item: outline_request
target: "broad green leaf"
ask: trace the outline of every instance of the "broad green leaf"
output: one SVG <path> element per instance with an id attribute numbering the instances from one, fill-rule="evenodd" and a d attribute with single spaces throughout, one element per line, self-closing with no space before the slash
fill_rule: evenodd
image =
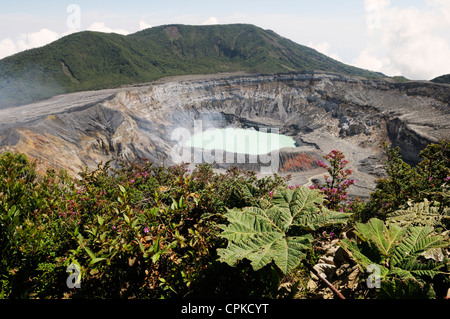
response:
<path id="1" fill-rule="evenodd" d="M 8 215 L 11 219 L 16 215 L 18 214 L 18 210 L 16 206 L 14 204 L 12 207 L 11 205 L 11 209 L 10 207 L 7 214 L 8 214 Z"/>
<path id="2" fill-rule="evenodd" d="M 448 242 L 444 240 L 443 236 L 437 235 L 432 235 L 433 229 L 432 227 L 410 227 L 407 234 L 400 244 L 396 248 L 394 252 L 395 256 L 393 256 L 393 263 L 397 264 L 401 263 L 404 259 L 412 255 L 417 255 L 427 250 L 437 248 L 444 247 L 448 247 Z"/>
<path id="3" fill-rule="evenodd" d="M 269 213 L 257 207 L 247 207 L 243 209 L 238 209 L 228 210 L 226 217 L 229 222 L 229 226 L 222 226 L 223 231 L 221 236 L 234 241 L 245 241 L 260 235 L 265 235 L 272 233 L 282 234 L 284 227 L 283 218 L 281 218 L 274 212 Z"/>
<path id="4" fill-rule="evenodd" d="M 104 219 L 99 215 L 97 215 L 97 219 L 100 226 L 102 226 L 104 223 Z"/>
<path id="5" fill-rule="evenodd" d="M 412 296 L 421 292 L 420 290 L 424 287 L 425 277 L 433 278 L 434 276 L 442 271 L 442 266 L 446 264 L 441 260 L 424 260 L 423 256 L 424 252 L 437 248 L 450 246 L 447 240 L 440 235 L 435 235 L 433 227 L 417 227 L 401 228 L 393 223 L 387 228 L 382 221 L 375 219 L 371 219 L 367 224 L 357 224 L 356 228 L 358 237 L 363 241 L 352 239 L 345 239 L 340 242 L 340 246 L 344 248 L 355 260 L 362 269 L 366 269 L 373 262 L 379 268 L 382 281 L 381 290 L 382 294 L 388 296 Z"/>
<path id="6" fill-rule="evenodd" d="M 370 259 L 366 255 L 361 252 L 361 250 L 355 241 L 346 239 L 342 239 L 339 243 L 339 247 L 340 245 L 348 254 L 354 258 L 357 263 L 361 266 L 361 270 L 365 271 L 370 264 L 374 264 L 375 262 Z"/>
<path id="7" fill-rule="evenodd" d="M 156 253 L 152 255 L 151 259 L 153 263 L 156 263 L 159 259 L 161 255 L 162 251 L 160 251 L 156 252 Z"/>
<path id="8" fill-rule="evenodd" d="M 406 233 L 407 229 L 398 226 L 393 224 L 388 229 L 385 225 L 383 221 L 375 218 L 371 218 L 367 224 L 358 223 L 356 227 L 355 227 L 360 234 L 367 239 L 370 239 L 377 247 L 382 255 L 386 256 L 390 256 L 393 252 L 398 244 Z"/>
<path id="9" fill-rule="evenodd" d="M 82 234 L 79 233 L 77 237 L 77 240 L 80 246 L 87 252 L 91 259 L 95 259 L 96 257 L 94 253 L 84 244 L 84 239 L 82 235 Z"/>
<path id="10" fill-rule="evenodd" d="M 420 253 L 425 251 L 431 249 L 435 248 L 448 247 L 448 242 L 444 240 L 444 238 L 440 235 L 432 235 L 433 229 L 432 227 L 411 227 L 407 230 L 409 235 L 407 238 L 413 246 L 411 250 L 412 253 Z"/>
<path id="11" fill-rule="evenodd" d="M 233 242 L 228 245 L 227 249 L 219 249 L 218 253 L 222 261 L 227 263 L 232 266 L 239 260 L 244 259 L 250 260 L 253 268 L 257 270 L 263 267 L 273 261 L 285 274 L 299 265 L 300 261 L 305 257 L 307 250 L 311 249 L 311 243 L 313 239 L 310 234 L 297 237 L 287 237 L 282 233 L 274 231 L 264 235 L 256 236 L 246 241 Z"/>
<path id="12" fill-rule="evenodd" d="M 107 259 L 102 257 L 100 258 L 96 258 L 92 259 L 90 263 L 88 264 L 91 266 L 94 264 L 104 260 L 105 260 Z"/>
<path id="13" fill-rule="evenodd" d="M 182 195 L 179 200 L 178 205 L 179 208 L 183 208 L 185 205 L 184 198 Z"/>
<path id="14" fill-rule="evenodd" d="M 296 218 L 297 215 L 301 213 L 311 213 L 319 211 L 318 205 L 323 203 L 323 195 L 317 190 L 312 190 L 307 187 L 301 187 L 294 189 L 281 189 L 276 192 L 275 193 L 272 200 L 272 204 L 277 207 L 281 209 L 288 209 L 291 213 L 292 218 Z"/>
<path id="15" fill-rule="evenodd" d="M 218 250 L 221 260 L 231 265 L 242 259 L 248 259 L 255 270 L 259 269 L 273 261 L 285 274 L 299 265 L 307 250 L 311 249 L 312 235 L 304 232 L 326 224 L 332 224 L 338 221 L 343 221 L 348 219 L 349 214 L 342 214 L 330 211 L 321 206 L 323 202 L 323 195 L 316 190 L 311 190 L 305 186 L 293 190 L 281 188 L 275 193 L 271 202 L 267 209 L 256 207 L 247 207 L 240 209 L 228 210 L 226 217 L 229 223 L 222 227 L 221 237 L 228 239 L 228 248 Z"/>
<path id="16" fill-rule="evenodd" d="M 140 249 L 143 254 L 145 254 L 145 249 L 143 245 L 143 244 L 140 239 L 137 239 L 138 244 Z"/>
<path id="17" fill-rule="evenodd" d="M 120 190 L 122 193 L 126 193 L 126 190 L 122 185 L 118 185 Z"/>
<path id="18" fill-rule="evenodd" d="M 95 254 L 87 247 L 83 245 L 83 247 L 88 254 L 92 260 L 95 260 L 96 258 Z"/>
<path id="19" fill-rule="evenodd" d="M 320 191 L 314 189 L 312 190 L 307 187 L 300 187 L 293 190 L 289 189 L 284 189 L 275 193 L 272 202 L 273 205 L 271 209 L 283 211 L 283 216 L 289 215 L 291 220 L 285 220 L 286 225 L 295 225 L 300 226 L 305 229 L 314 230 L 321 227 L 338 223 L 346 222 L 351 215 L 350 213 L 342 213 L 331 211 L 322 206 L 324 198 Z"/>
<path id="20" fill-rule="evenodd" d="M 178 201 L 177 203 L 176 199 L 172 198 L 172 202 L 171 207 L 172 210 L 177 210 L 179 208 Z"/>
<path id="21" fill-rule="evenodd" d="M 299 214 L 295 221 L 295 224 L 301 226 L 306 229 L 315 230 L 321 227 L 343 223 L 347 222 L 349 218 L 352 214 L 351 213 L 347 213 L 331 211 L 324 207 L 321 212 L 311 213 Z"/>
<path id="22" fill-rule="evenodd" d="M 230 265 L 234 265 L 237 261 L 245 258 L 250 260 L 253 268 L 257 270 L 263 267 L 273 261 L 285 274 L 297 266 L 305 255 L 306 251 L 311 248 L 312 236 L 310 235 L 291 237 L 286 234 L 286 219 L 290 217 L 286 215 L 286 210 L 280 210 L 278 214 L 274 211 L 268 212 L 256 207 L 248 207 L 241 210 L 235 209 L 228 212 L 226 216 L 229 222 L 228 226 L 224 227 L 221 236 L 228 239 L 229 243 L 227 249 L 219 249 L 218 253 L 222 261 L 226 262 Z"/>
<path id="23" fill-rule="evenodd" d="M 409 280 L 417 281 L 417 280 L 412 274 L 410 271 L 397 267 L 393 267 L 389 270 L 389 274 L 392 276 L 394 276 L 404 281 Z"/>
<path id="24" fill-rule="evenodd" d="M 313 190 L 306 187 L 299 187 L 293 191 L 291 200 L 289 206 L 295 224 L 296 222 L 296 218 L 305 214 L 317 213 L 321 210 L 319 210 L 318 205 L 322 204 L 324 199 L 322 194 L 318 190 L 314 189 Z"/>

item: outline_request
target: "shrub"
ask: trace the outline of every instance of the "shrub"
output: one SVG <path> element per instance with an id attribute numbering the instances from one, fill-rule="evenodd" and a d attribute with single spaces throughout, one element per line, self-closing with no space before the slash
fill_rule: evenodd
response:
<path id="1" fill-rule="evenodd" d="M 328 208 L 336 210 L 343 209 L 343 207 L 340 203 L 348 198 L 346 189 L 355 183 L 355 180 L 347 178 L 352 174 L 353 171 L 349 169 L 345 169 L 345 167 L 348 163 L 343 153 L 333 149 L 328 155 L 322 156 L 329 162 L 329 166 L 322 161 L 318 161 L 318 165 L 328 171 L 329 175 L 324 175 L 325 184 L 315 184 L 310 187 L 312 189 L 319 189 L 326 195 L 328 202 Z"/>
<path id="2" fill-rule="evenodd" d="M 386 158 L 383 164 L 388 177 L 377 180 L 376 190 L 372 193 L 369 201 L 366 207 L 359 217 L 362 221 L 366 221 L 372 217 L 376 217 L 384 220 L 387 214 L 403 208 L 409 201 L 414 202 L 421 202 L 425 199 L 439 203 L 442 209 L 449 205 L 449 194 L 447 186 L 450 180 L 450 142 L 446 139 L 436 144 L 432 143 L 419 153 L 423 160 L 416 167 L 412 167 L 403 161 L 399 153 L 399 148 L 390 148 L 385 143 L 384 148 Z"/>
<path id="3" fill-rule="evenodd" d="M 377 289 L 378 298 L 426 298 L 433 297 L 432 282 L 433 277 L 442 272 L 442 268 L 446 271 L 447 260 L 439 261 L 425 259 L 422 255 L 431 250 L 449 246 L 449 240 L 441 235 L 433 234 L 433 227 L 425 227 L 413 226 L 406 228 L 391 223 L 388 227 L 379 219 L 373 218 L 366 223 L 358 223 L 355 227 L 357 239 L 343 239 L 340 244 L 356 261 L 364 273 L 370 267 L 378 269 L 378 283 L 373 282 L 367 286 Z"/>
<path id="4" fill-rule="evenodd" d="M 233 168 L 222 174 L 214 173 L 210 165 L 199 165 L 191 173 L 185 165 L 166 167 L 157 166 L 150 162 L 136 163 L 122 163 L 118 169 L 111 169 L 109 163 L 101 164 L 94 172 L 83 171 L 81 180 L 74 180 L 63 171 L 57 173 L 51 169 L 43 176 L 37 176 L 34 164 L 29 162 L 25 156 L 6 153 L 0 157 L 0 248 L 2 255 L 0 277 L 2 285 L 0 296 L 11 298 L 164 298 L 201 295 L 208 279 L 218 275 L 208 269 L 221 269 L 223 275 L 228 272 L 218 266 L 216 249 L 224 244 L 224 240 L 218 237 L 219 226 L 224 220 L 223 215 L 227 207 L 239 207 L 265 197 L 276 187 L 284 183 L 284 179 L 274 178 L 257 179 L 255 174 Z M 65 283 L 68 276 L 67 267 L 72 264 L 77 265 L 81 273 L 81 285 L 79 289 L 69 289 Z M 265 289 L 250 288 L 255 294 L 264 293 Z"/>
<path id="5" fill-rule="evenodd" d="M 113 170 L 108 162 L 93 171 L 82 171 L 80 180 L 72 178 L 64 171 L 49 170 L 43 175 L 37 175 L 34 163 L 21 154 L 4 153 L 0 155 L 0 298 L 171 298 L 194 297 L 248 297 L 257 298 L 278 296 L 279 283 L 293 277 L 300 263 L 312 263 L 315 242 L 321 238 L 320 232 L 332 230 L 333 236 L 340 235 L 351 212 L 365 206 L 357 201 L 341 203 L 352 180 L 347 178 L 352 172 L 344 168 L 347 162 L 341 152 L 333 151 L 325 157 L 330 164 L 320 164 L 330 172 L 322 190 L 286 186 L 287 179 L 278 176 L 258 178 L 255 173 L 232 168 L 223 173 L 215 173 L 209 164 L 196 166 L 191 172 L 186 165 L 162 167 L 147 161 L 139 163 L 123 163 Z M 366 210 L 366 217 L 377 213 L 381 203 L 389 199 L 398 209 L 379 209 L 380 213 L 388 217 L 385 234 L 400 233 L 405 244 L 412 237 L 437 238 L 438 234 L 426 233 L 430 227 L 441 233 L 448 228 L 448 142 L 429 146 L 422 154 L 424 159 L 415 169 L 403 164 L 395 150 L 391 150 L 387 168 L 390 177 L 379 183 L 370 203 L 370 213 Z M 404 271 L 410 271 L 412 277 L 403 272 L 415 284 L 404 286 L 399 270 L 391 268 L 393 257 L 372 259 L 377 250 L 366 255 L 366 249 L 377 245 L 358 222 L 356 230 L 363 242 L 346 242 L 349 251 L 363 255 L 392 272 L 387 276 L 392 296 L 411 287 L 421 292 L 440 276 L 431 272 L 442 268 L 427 268 L 430 264 L 423 265 L 422 255 L 410 262 L 407 258 L 395 264 Z M 69 270 L 74 264 L 80 272 L 81 288 L 68 288 Z M 409 266 L 418 263 L 426 278 L 417 278 Z M 399 254 L 402 243 L 395 240 L 392 253 Z M 329 207 L 341 208 L 345 213 L 332 211 Z M 408 177 L 415 187 L 408 186 Z"/>

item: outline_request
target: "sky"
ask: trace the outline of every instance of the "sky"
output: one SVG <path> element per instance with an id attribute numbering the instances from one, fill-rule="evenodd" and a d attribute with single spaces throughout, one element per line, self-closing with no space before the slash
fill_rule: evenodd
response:
<path id="1" fill-rule="evenodd" d="M 0 0 L 0 59 L 24 50 L 42 46 L 69 34 L 86 30 L 117 33 L 126 35 L 151 27 L 174 23 L 197 25 L 216 24 L 249 23 L 275 32 L 297 43 L 308 46 L 344 63 L 394 76 L 401 75 L 413 80 L 428 80 L 441 75 L 450 73 L 450 0 L 271 0 L 207 0 L 167 0 L 163 1 L 141 0 L 68 0 L 10 1 Z"/>

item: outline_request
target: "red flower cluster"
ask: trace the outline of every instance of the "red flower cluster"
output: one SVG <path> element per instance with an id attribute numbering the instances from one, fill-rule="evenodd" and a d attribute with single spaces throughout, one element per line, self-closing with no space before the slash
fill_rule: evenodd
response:
<path id="1" fill-rule="evenodd" d="M 328 200 L 330 209 L 340 209 L 340 202 L 348 199 L 347 193 L 346 189 L 355 183 L 355 179 L 348 179 L 348 176 L 352 174 L 353 171 L 349 169 L 344 169 L 348 162 L 342 152 L 335 150 L 333 150 L 328 154 L 322 157 L 329 162 L 329 166 L 320 160 L 317 162 L 318 166 L 327 170 L 330 175 L 324 175 L 325 180 L 325 184 L 316 184 L 309 187 L 312 189 L 319 189 L 326 195 Z"/>

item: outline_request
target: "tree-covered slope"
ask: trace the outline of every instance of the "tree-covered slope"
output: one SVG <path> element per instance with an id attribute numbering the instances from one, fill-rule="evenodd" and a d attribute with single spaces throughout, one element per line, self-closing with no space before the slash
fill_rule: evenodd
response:
<path id="1" fill-rule="evenodd" d="M 431 80 L 431 82 L 438 83 L 450 84 L 450 74 L 445 74 L 447 75 L 443 75 L 435 78 Z"/>
<path id="2" fill-rule="evenodd" d="M 295 43 L 268 30 L 264 30 L 252 25 L 234 24 L 205 26 L 170 25 L 151 28 L 127 36 L 87 31 L 69 35 L 43 47 L 30 50 L 0 60 L 0 107 L 19 105 L 63 93 L 114 87 L 126 84 L 141 83 L 172 75 L 241 71 L 261 73 L 269 73 L 312 70 L 330 71 L 350 75 L 378 78 L 381 74 L 346 65 L 330 58 L 310 48 Z"/>

